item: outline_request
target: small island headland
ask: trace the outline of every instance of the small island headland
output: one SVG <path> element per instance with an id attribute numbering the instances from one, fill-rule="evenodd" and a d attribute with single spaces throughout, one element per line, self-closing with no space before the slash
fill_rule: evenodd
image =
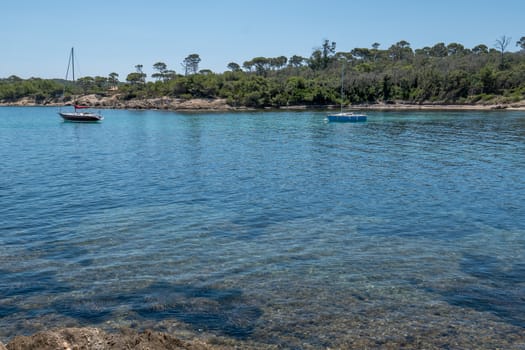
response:
<path id="1" fill-rule="evenodd" d="M 0 106 L 49 106 L 75 103 L 98 108 L 191 111 L 278 110 L 315 110 L 338 109 L 342 103 L 349 110 L 470 110 L 525 109 L 525 80 L 522 73 L 525 62 L 525 36 L 516 42 L 519 51 L 513 52 L 505 50 L 512 38 L 503 36 L 496 40 L 495 49 L 483 44 L 470 48 L 456 42 L 446 44 L 442 42 L 420 48 L 412 48 L 409 42 L 402 40 L 382 50 L 379 43 L 374 43 L 371 48 L 359 47 L 337 51 L 336 43 L 326 39 L 307 58 L 299 55 L 271 57 L 259 56 L 241 63 L 230 62 L 224 72 L 214 72 L 208 69 L 200 69 L 201 57 L 196 53 L 190 54 L 183 62 L 184 72 L 177 73 L 164 62 L 157 62 L 152 65 L 154 73 L 148 77 L 140 63 L 124 79 L 114 72 L 104 76 L 87 76 L 76 79 L 54 79 L 33 77 L 26 79 L 13 75 L 0 79 Z M 74 57 L 72 48 L 70 57 L 72 63 Z"/>

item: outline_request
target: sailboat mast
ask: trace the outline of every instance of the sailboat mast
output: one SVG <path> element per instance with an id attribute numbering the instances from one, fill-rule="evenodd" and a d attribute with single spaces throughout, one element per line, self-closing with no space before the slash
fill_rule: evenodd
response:
<path id="1" fill-rule="evenodd" d="M 72 71 L 72 77 L 74 83 L 75 80 L 75 75 L 74 58 L 74 49 L 72 46 L 71 51 L 71 55 Z"/>
<path id="2" fill-rule="evenodd" d="M 344 83 L 344 63 L 342 64 L 341 77 L 341 113 L 343 113 L 343 109 L 344 93 L 344 87 L 343 89 Z"/>

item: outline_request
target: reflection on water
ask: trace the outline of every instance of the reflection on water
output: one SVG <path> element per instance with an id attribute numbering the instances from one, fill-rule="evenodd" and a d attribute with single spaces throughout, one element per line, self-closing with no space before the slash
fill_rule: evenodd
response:
<path id="1" fill-rule="evenodd" d="M 80 326 L 154 328 L 185 337 L 197 337 L 247 347 L 281 346 L 285 348 L 520 348 L 524 341 L 525 199 L 525 116 L 519 112 L 465 113 L 371 113 L 367 124 L 327 124 L 322 113 L 305 112 L 289 113 L 183 114 L 160 112 L 107 111 L 105 123 L 89 126 L 61 123 L 50 108 L 6 108 L 0 110 L 2 177 L 0 184 L 0 309 L 0 340 L 56 326 Z"/>

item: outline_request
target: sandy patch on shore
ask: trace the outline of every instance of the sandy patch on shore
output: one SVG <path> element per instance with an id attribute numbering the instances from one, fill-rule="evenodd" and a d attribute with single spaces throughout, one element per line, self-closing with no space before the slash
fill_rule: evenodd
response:
<path id="1" fill-rule="evenodd" d="M 413 110 L 433 110 L 437 111 L 442 110 L 456 111 L 475 110 L 525 110 L 525 100 L 518 103 L 508 104 L 406 104 L 402 103 L 392 104 L 380 104 L 360 105 L 350 106 L 348 110 L 376 110 L 380 111 Z"/>

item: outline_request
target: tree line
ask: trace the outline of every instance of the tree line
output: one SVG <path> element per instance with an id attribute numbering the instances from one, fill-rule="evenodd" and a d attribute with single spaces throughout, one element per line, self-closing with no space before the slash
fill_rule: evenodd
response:
<path id="1" fill-rule="evenodd" d="M 337 43 L 326 40 L 307 57 L 296 55 L 289 57 L 257 57 L 241 63 L 231 62 L 227 65 L 228 72 L 216 73 L 206 69 L 198 70 L 201 59 L 198 54 L 190 54 L 183 60 L 181 73 L 177 73 L 163 62 L 157 62 L 152 65 L 155 72 L 149 81 L 140 63 L 121 82 L 117 73 L 111 73 L 106 77 L 83 77 L 74 82 L 34 78 L 22 79 L 15 76 L 0 80 L 0 101 L 9 102 L 25 97 L 33 98 L 37 104 L 55 100 L 61 96 L 72 96 L 84 94 L 117 95 L 123 100 L 149 98 L 165 96 L 177 98 L 225 98 L 232 106 L 265 107 L 278 107 L 298 105 L 320 106 L 338 104 L 403 103 L 439 103 L 456 104 L 479 103 L 512 103 L 525 99 L 525 36 L 514 43 L 520 50 L 514 53 L 507 50 L 512 41 L 509 37 L 503 36 L 495 40 L 492 47 L 482 44 L 467 49 L 460 43 L 437 43 L 433 46 L 413 49 L 408 41 L 402 40 L 382 50 L 380 43 L 374 43 L 368 48 L 355 48 L 348 52 L 336 51 Z M 341 76 L 344 76 L 344 93 L 341 97 Z"/>

